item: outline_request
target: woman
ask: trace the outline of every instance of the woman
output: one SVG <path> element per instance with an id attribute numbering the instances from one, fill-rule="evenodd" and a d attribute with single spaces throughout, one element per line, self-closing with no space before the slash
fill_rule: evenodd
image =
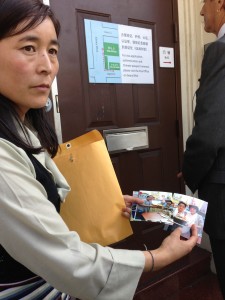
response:
<path id="1" fill-rule="evenodd" d="M 58 71 L 58 62 L 57 55 L 59 46 L 57 38 L 61 27 L 48 6 L 43 5 L 40 0 L 0 0 L 0 161 L 0 245 L 0 299 L 20 299 L 26 296 L 26 299 L 33 299 L 33 295 L 38 299 L 69 299 L 69 295 L 83 299 L 99 299 L 121 300 L 132 299 L 140 276 L 145 271 L 157 270 L 189 253 L 196 243 L 197 237 L 196 229 L 193 227 L 193 236 L 187 241 L 181 241 L 179 229 L 169 236 L 158 249 L 151 251 L 118 250 L 94 244 L 90 245 L 81 242 L 76 232 L 70 232 L 58 213 L 61 202 L 69 191 L 69 187 L 65 179 L 60 173 L 52 160 L 58 149 L 58 143 L 55 133 L 45 119 L 45 105 L 49 95 L 52 82 Z M 130 212 L 129 206 L 136 200 L 129 196 L 124 196 L 127 206 L 122 213 L 129 216 Z"/>

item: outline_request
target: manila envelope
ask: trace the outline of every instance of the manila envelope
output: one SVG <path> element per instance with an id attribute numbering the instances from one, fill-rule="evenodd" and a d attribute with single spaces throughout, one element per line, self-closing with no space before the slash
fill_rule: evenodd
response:
<path id="1" fill-rule="evenodd" d="M 114 169 L 105 144 L 104 140 L 101 135 L 96 129 L 79 137 L 60 145 L 60 149 L 54 160 L 59 169 L 66 179 L 71 187 L 71 191 L 66 198 L 66 201 L 62 204 L 60 213 L 69 229 L 78 233 L 82 241 L 89 243 L 98 243 L 104 246 L 115 243 L 127 237 L 133 233 L 131 227 L 129 220 L 121 215 L 122 209 L 125 205 L 123 197 Z"/>

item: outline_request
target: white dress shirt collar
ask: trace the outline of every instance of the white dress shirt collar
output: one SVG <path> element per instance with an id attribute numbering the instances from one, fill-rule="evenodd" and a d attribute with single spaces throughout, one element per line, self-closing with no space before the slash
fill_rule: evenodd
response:
<path id="1" fill-rule="evenodd" d="M 224 34 L 225 36 L 225 24 L 223 24 L 218 33 L 217 39 L 218 37 L 218 39 L 221 38 Z"/>

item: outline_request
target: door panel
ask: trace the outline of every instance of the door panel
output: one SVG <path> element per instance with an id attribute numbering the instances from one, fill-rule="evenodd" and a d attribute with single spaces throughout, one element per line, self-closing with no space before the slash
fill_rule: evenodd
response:
<path id="1" fill-rule="evenodd" d="M 113 154 L 111 158 L 123 192 L 131 194 L 133 190 L 143 189 L 176 192 L 184 192 L 184 186 L 177 180 L 176 175 L 180 168 L 180 154 L 182 150 L 182 136 L 178 134 L 177 128 L 181 129 L 181 123 L 179 65 L 179 46 L 173 25 L 177 22 L 177 4 L 175 0 L 144 0 L 140 1 L 130 0 L 69 0 L 65 1 L 57 0 L 50 0 L 50 4 L 61 22 L 62 30 L 60 41 L 61 46 L 59 59 L 60 63 L 60 71 L 58 75 L 59 105 L 61 117 L 63 140 L 65 142 L 90 130 L 97 129 L 101 132 L 105 129 L 141 126 L 148 126 L 149 134 L 149 148 L 143 150 Z M 152 29 L 153 36 L 154 84 L 89 84 L 88 79 L 88 73 L 84 23 L 85 18 L 95 20 Z M 158 50 L 160 46 L 171 47 L 175 49 L 175 69 L 159 68 L 159 57 Z"/>

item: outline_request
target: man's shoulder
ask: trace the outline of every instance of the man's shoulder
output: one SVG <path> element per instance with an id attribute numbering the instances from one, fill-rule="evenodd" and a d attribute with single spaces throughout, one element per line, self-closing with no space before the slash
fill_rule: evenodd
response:
<path id="1" fill-rule="evenodd" d="M 215 41 L 216 42 L 221 43 L 225 43 L 225 35 L 222 36 L 222 37 Z"/>

